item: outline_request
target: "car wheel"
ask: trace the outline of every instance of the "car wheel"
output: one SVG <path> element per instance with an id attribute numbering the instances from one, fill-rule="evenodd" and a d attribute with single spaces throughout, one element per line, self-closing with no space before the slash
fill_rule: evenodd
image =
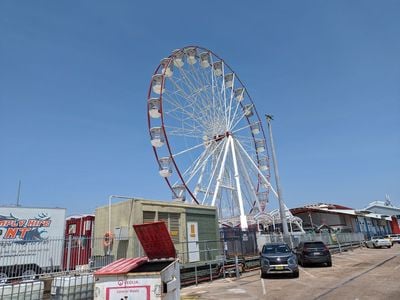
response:
<path id="1" fill-rule="evenodd" d="M 267 274 L 261 271 L 260 273 L 261 273 L 260 277 L 262 278 L 266 278 Z"/>
<path id="2" fill-rule="evenodd" d="M 298 270 L 294 272 L 293 273 L 293 278 L 298 278 L 299 276 L 299 271 Z"/>
<path id="3" fill-rule="evenodd" d="M 302 261 L 299 255 L 297 258 L 298 262 L 298 264 L 302 266 Z"/>
<path id="4" fill-rule="evenodd" d="M 327 267 L 332 267 L 332 262 L 330 259 L 327 263 Z"/>

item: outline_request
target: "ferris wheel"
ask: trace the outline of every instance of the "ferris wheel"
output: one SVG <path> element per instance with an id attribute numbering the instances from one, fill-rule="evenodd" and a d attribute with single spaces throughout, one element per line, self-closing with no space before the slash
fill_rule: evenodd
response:
<path id="1" fill-rule="evenodd" d="M 265 212 L 271 186 L 269 182 L 270 177 L 268 153 L 264 131 L 255 106 L 249 94 L 237 75 L 222 59 L 210 50 L 195 45 L 174 50 L 171 55 L 161 60 L 152 77 L 148 93 L 148 125 L 151 142 L 159 168 L 159 173 L 166 181 L 172 192 L 173 199 L 192 203 L 216 206 L 220 221 L 226 220 L 247 229 L 249 216 Z"/>

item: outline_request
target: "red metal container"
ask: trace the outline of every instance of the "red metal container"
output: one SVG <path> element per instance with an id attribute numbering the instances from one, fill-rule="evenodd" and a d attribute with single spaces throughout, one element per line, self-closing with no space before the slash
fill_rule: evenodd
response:
<path id="1" fill-rule="evenodd" d="M 176 258 L 176 251 L 166 226 L 164 222 L 155 222 L 143 224 L 133 226 L 145 252 L 148 257 L 143 257 L 120 259 L 102 268 L 94 273 L 96 282 L 95 287 L 95 299 L 99 300 L 124 299 L 128 300 L 135 299 L 145 299 L 149 300 L 158 299 L 162 299 L 171 300 L 180 298 L 180 275 L 179 264 Z"/>

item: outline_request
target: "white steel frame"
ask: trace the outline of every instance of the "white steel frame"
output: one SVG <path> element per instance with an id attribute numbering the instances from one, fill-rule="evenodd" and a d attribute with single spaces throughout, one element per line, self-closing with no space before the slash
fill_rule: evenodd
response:
<path id="1" fill-rule="evenodd" d="M 261 153 L 256 152 L 256 140 L 266 141 L 262 125 L 257 133 L 250 130 L 250 124 L 261 123 L 253 102 L 239 78 L 222 59 L 209 50 L 194 45 L 177 50 L 160 64 L 154 74 L 162 75 L 161 87 L 153 88 L 153 81 L 150 85 L 148 99 L 160 98 L 160 117 L 148 115 L 149 132 L 152 127 L 161 127 L 165 138 L 165 145 L 153 148 L 157 161 L 162 157 L 171 157 L 170 177 L 164 178 L 172 191 L 175 186 L 184 186 L 188 195 L 188 201 L 204 205 L 218 206 L 219 217 L 223 219 L 239 217 L 242 229 L 247 229 L 247 215 L 262 212 L 257 193 L 273 190 L 269 181 L 269 168 L 265 171 L 260 170 L 261 159 L 269 156 L 267 152 Z M 200 64 L 200 53 L 207 53 L 209 64 Z M 252 108 L 252 113 L 249 117 L 244 114 L 244 107 L 249 104 Z M 236 89 L 244 89 L 243 95 L 244 99 L 235 98 Z M 231 88 L 226 84 L 225 77 L 228 73 L 232 78 Z M 189 49 L 194 49 L 196 56 L 188 60 Z M 213 65 L 220 62 L 220 76 Z M 183 61 L 177 60 L 181 56 Z"/>

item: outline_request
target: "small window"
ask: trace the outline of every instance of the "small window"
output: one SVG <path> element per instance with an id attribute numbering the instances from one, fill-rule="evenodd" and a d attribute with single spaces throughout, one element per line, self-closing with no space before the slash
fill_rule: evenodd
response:
<path id="1" fill-rule="evenodd" d="M 90 231 L 91 229 L 91 220 L 86 220 L 84 224 L 84 231 Z"/>
<path id="2" fill-rule="evenodd" d="M 76 232 L 76 224 L 70 224 L 68 227 L 68 234 L 75 234 Z"/>
<path id="3" fill-rule="evenodd" d="M 155 219 L 156 213 L 153 211 L 143 211 L 143 223 L 150 223 L 155 221 Z"/>

